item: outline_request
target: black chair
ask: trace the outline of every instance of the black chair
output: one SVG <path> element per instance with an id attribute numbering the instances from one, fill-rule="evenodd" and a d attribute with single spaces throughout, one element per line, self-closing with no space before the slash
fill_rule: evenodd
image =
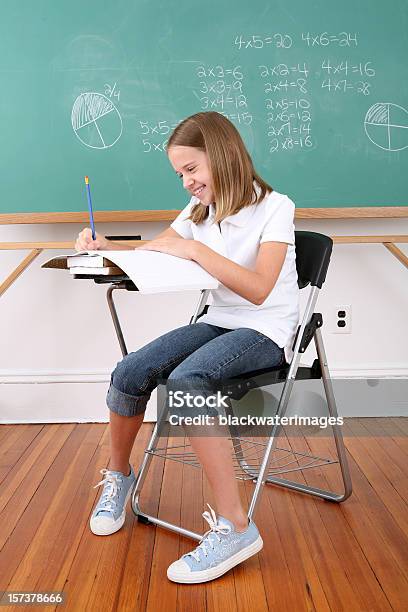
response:
<path id="1" fill-rule="evenodd" d="M 296 261 L 299 288 L 304 289 L 310 285 L 306 306 L 293 345 L 293 357 L 291 363 L 281 367 L 253 371 L 228 382 L 222 390 L 231 400 L 229 414 L 233 414 L 233 402 L 241 399 L 252 390 L 279 383 L 283 385 L 275 416 L 281 417 L 285 415 L 295 380 L 322 379 L 326 397 L 329 417 L 338 416 L 320 328 L 323 322 L 322 315 L 314 312 L 318 294 L 325 280 L 330 260 L 333 243 L 329 237 L 318 233 L 303 231 L 295 231 Z M 352 487 L 343 439 L 340 426 L 335 423 L 332 428 L 338 458 L 334 460 L 278 447 L 278 437 L 281 427 L 278 423 L 270 428 L 266 443 L 243 437 L 234 428 L 230 428 L 239 478 L 254 480 L 255 486 L 247 516 L 252 517 L 259 501 L 261 488 L 265 483 L 277 485 L 334 502 L 343 502 L 351 495 Z M 132 508 L 140 521 L 156 524 L 200 541 L 201 535 L 142 512 L 139 501 L 142 489 L 153 456 L 184 462 L 198 468 L 198 462 L 187 445 L 159 447 L 158 443 L 160 436 L 161 421 L 166 415 L 164 411 L 154 429 L 139 470 L 132 498 Z M 344 490 L 339 493 L 314 487 L 284 478 L 282 474 L 339 463 Z M 112 280 L 101 278 L 95 282 L 111 282 L 107 295 L 108 303 L 123 356 L 128 354 L 112 296 L 114 289 L 138 290 L 126 275 Z M 311 367 L 299 366 L 301 356 L 314 339 L 317 355 Z M 210 290 L 203 290 L 190 324 L 194 324 L 205 311 Z"/>

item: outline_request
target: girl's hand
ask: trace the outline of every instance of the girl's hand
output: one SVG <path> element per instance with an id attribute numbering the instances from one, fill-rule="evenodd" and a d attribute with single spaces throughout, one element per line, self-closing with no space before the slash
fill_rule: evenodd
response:
<path id="1" fill-rule="evenodd" d="M 97 233 L 96 234 L 96 238 L 94 241 L 92 238 L 92 230 L 89 228 L 84 228 L 79 234 L 75 244 L 75 250 L 79 252 L 79 251 L 102 250 L 108 250 L 108 240 L 103 236 Z"/>
<path id="2" fill-rule="evenodd" d="M 141 246 L 136 248 L 144 250 L 148 250 L 157 251 L 189 260 L 193 260 L 193 254 L 196 241 L 182 238 L 166 237 L 154 239 Z"/>

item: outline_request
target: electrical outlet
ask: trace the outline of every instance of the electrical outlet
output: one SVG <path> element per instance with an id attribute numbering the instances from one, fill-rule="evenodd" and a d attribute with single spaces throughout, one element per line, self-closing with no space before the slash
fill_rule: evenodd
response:
<path id="1" fill-rule="evenodd" d="M 352 327 L 352 310 L 351 305 L 340 304 L 335 306 L 334 318 L 333 329 L 333 333 L 339 333 L 346 334 L 351 333 Z"/>

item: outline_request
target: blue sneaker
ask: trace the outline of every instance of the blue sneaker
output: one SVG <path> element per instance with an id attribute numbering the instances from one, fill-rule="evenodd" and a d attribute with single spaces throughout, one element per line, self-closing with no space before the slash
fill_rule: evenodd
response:
<path id="1" fill-rule="evenodd" d="M 205 511 L 203 516 L 210 526 L 210 530 L 206 532 L 195 550 L 182 556 L 181 558 L 170 565 L 167 571 L 167 577 L 172 581 L 180 583 L 200 583 L 212 580 L 221 576 L 232 568 L 261 550 L 263 546 L 263 541 L 255 524 L 250 520 L 247 530 L 241 533 L 236 532 L 232 523 L 221 515 L 217 518 L 213 509 L 207 504 L 211 512 Z"/>
<path id="2" fill-rule="evenodd" d="M 109 535 L 116 532 L 123 526 L 125 519 L 126 511 L 125 507 L 131 495 L 136 478 L 132 467 L 130 467 L 130 474 L 126 477 L 122 472 L 105 469 L 99 471 L 105 477 L 93 488 L 104 485 L 101 496 L 90 518 L 90 527 L 92 532 L 97 535 Z"/>

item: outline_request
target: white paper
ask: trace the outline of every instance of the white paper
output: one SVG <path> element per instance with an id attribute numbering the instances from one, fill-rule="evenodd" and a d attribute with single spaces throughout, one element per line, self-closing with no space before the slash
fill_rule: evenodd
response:
<path id="1" fill-rule="evenodd" d="M 136 250 L 102 251 L 88 251 L 88 255 L 98 255 L 106 258 L 113 262 L 127 274 L 137 287 L 141 293 L 153 293 L 208 289 L 214 289 L 218 287 L 218 281 L 195 262 L 159 252 L 144 250 L 137 248 Z"/>

